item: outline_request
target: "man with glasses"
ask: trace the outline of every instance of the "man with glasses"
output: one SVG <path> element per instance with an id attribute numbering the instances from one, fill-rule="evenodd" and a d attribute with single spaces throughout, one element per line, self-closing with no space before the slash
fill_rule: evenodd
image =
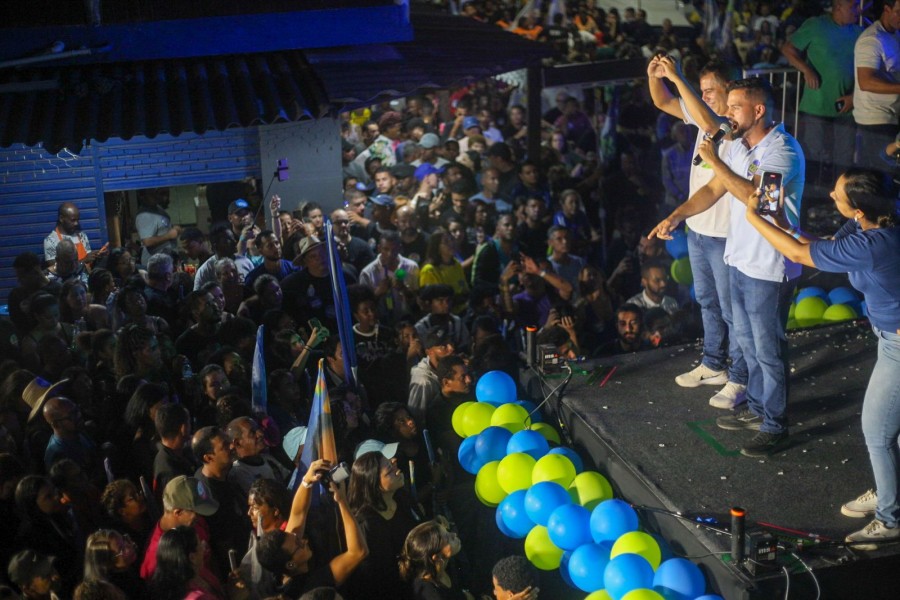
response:
<path id="1" fill-rule="evenodd" d="M 58 461 L 67 458 L 74 461 L 93 482 L 102 481 L 102 471 L 100 458 L 96 446 L 83 432 L 83 421 L 81 411 L 75 403 L 66 397 L 60 396 L 47 401 L 43 409 L 43 417 L 53 431 L 44 455 L 44 464 L 47 471 Z"/>
<path id="2" fill-rule="evenodd" d="M 351 265 L 355 270 L 357 276 L 365 267 L 375 259 L 375 255 L 368 243 L 352 234 L 350 214 L 346 209 L 336 209 L 331 213 L 331 217 L 336 245 L 344 266 Z M 364 195 L 361 202 L 364 209 L 365 203 Z"/>

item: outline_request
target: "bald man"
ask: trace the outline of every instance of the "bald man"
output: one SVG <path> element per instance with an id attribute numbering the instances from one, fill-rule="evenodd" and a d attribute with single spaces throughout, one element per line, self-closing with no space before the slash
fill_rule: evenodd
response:
<path id="1" fill-rule="evenodd" d="M 43 416 L 54 432 L 46 448 L 44 459 L 45 468 L 49 471 L 52 465 L 63 458 L 71 459 L 80 466 L 87 477 L 92 480 L 97 480 L 100 469 L 100 460 L 96 446 L 83 432 L 83 421 L 80 409 L 74 402 L 63 396 L 48 399 L 43 409 Z"/>
<path id="2" fill-rule="evenodd" d="M 58 245 L 63 240 L 69 240 L 76 247 L 78 260 L 83 263 L 90 264 L 100 256 L 104 255 L 107 249 L 105 245 L 101 250 L 92 252 L 88 236 L 80 229 L 80 212 L 77 206 L 69 201 L 59 205 L 57 224 L 53 231 L 43 241 L 44 257 L 48 267 L 55 265 Z"/>

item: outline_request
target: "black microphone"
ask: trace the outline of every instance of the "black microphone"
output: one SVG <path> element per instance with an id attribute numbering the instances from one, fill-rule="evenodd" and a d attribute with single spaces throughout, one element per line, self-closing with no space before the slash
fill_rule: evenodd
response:
<path id="1" fill-rule="evenodd" d="M 727 122 L 721 124 L 719 128 L 712 137 L 711 140 L 714 145 L 719 143 L 726 135 L 732 133 L 732 129 L 729 123 Z M 692 164 L 697 167 L 703 161 L 699 153 L 693 158 Z"/>

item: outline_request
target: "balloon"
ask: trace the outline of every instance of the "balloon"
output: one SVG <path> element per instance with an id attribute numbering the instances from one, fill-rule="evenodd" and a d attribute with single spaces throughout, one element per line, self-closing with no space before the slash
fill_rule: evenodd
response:
<path id="1" fill-rule="evenodd" d="M 693 281 L 692 272 L 689 258 L 685 256 L 674 261 L 670 268 L 670 273 L 673 280 L 677 283 L 683 285 L 691 285 Z"/>
<path id="2" fill-rule="evenodd" d="M 868 317 L 867 305 L 866 301 L 862 301 L 860 307 L 860 311 L 863 316 Z"/>
<path id="3" fill-rule="evenodd" d="M 694 599 L 695 600 L 724 600 L 722 596 L 715 594 L 710 594 L 706 595 L 700 596 Z"/>
<path id="4" fill-rule="evenodd" d="M 501 505 L 498 505 L 495 515 L 495 521 L 498 528 L 505 536 L 512 538 L 517 538 L 515 532 L 508 528 L 503 519 L 501 511 L 502 502 Z"/>
<path id="5" fill-rule="evenodd" d="M 796 302 L 792 302 L 789 307 L 788 314 L 788 320 L 795 319 Z"/>
<path id="6" fill-rule="evenodd" d="M 569 559 L 569 576 L 576 587 L 587 592 L 594 592 L 603 588 L 603 577 L 606 566 L 610 560 L 610 545 L 606 543 L 600 544 L 588 543 L 577 548 Z"/>
<path id="7" fill-rule="evenodd" d="M 531 456 L 523 453 L 513 453 L 508 455 L 500 461 L 498 468 L 497 475 L 498 482 L 503 490 L 508 493 L 512 493 L 519 490 L 527 490 L 531 485 L 531 474 L 536 462 Z"/>
<path id="8" fill-rule="evenodd" d="M 626 503 L 617 499 L 612 499 L 601 502 L 593 509 L 590 521 L 590 527 L 593 539 L 598 543 L 605 541 L 614 542 L 623 534 L 637 530 L 638 526 L 637 513 Z"/>
<path id="9" fill-rule="evenodd" d="M 855 309 L 851 306 L 847 304 L 833 304 L 824 311 L 822 319 L 826 322 L 838 322 L 856 319 L 858 316 Z"/>
<path id="10" fill-rule="evenodd" d="M 464 438 L 467 437 L 463 429 L 463 416 L 466 410 L 476 402 L 462 402 L 453 412 L 451 422 L 453 429 L 459 436 Z"/>
<path id="11" fill-rule="evenodd" d="M 795 301 L 799 304 L 801 300 L 810 297 L 819 297 L 824 301 L 828 301 L 828 295 L 823 288 L 813 286 L 802 288 L 797 293 Z"/>
<path id="12" fill-rule="evenodd" d="M 556 444 L 560 444 L 560 437 L 554 426 L 541 422 L 531 424 L 530 429 L 541 433 L 548 441 Z"/>
<path id="13" fill-rule="evenodd" d="M 492 507 L 497 506 L 507 495 L 498 484 L 497 479 L 497 467 L 500 461 L 494 461 L 484 465 L 478 472 L 476 476 L 475 488 L 481 501 L 486 505 Z"/>
<path id="14" fill-rule="evenodd" d="M 567 504 L 558 507 L 550 515 L 547 526 L 551 541 L 557 546 L 565 550 L 574 550 L 581 546 L 592 542 L 589 528 L 590 512 L 586 509 L 575 504 Z"/>
<path id="15" fill-rule="evenodd" d="M 800 327 L 809 327 L 820 323 L 827 307 L 827 302 L 817 295 L 808 296 L 798 301 L 795 311 L 795 318 Z"/>
<path id="16" fill-rule="evenodd" d="M 611 559 L 604 569 L 603 581 L 605 589 L 616 600 L 620 600 L 624 595 L 633 590 L 652 587 L 654 573 L 652 567 L 643 557 L 633 554 L 623 554 Z"/>
<path id="17" fill-rule="evenodd" d="M 525 409 L 527 413 L 531 415 L 531 421 L 536 423 L 542 421 L 542 416 L 535 403 L 527 400 L 519 400 L 515 402 L 515 404 Z"/>
<path id="18" fill-rule="evenodd" d="M 569 458 L 576 470 L 576 473 L 581 473 L 584 469 L 583 461 L 576 451 L 565 446 L 559 446 L 548 451 L 549 454 L 560 454 Z"/>
<path id="19" fill-rule="evenodd" d="M 566 488 L 569 486 L 576 476 L 575 468 L 572 462 L 565 456 L 558 454 L 547 454 L 537 461 L 532 472 L 532 481 L 534 484 L 545 481 L 552 481 Z"/>
<path id="20" fill-rule="evenodd" d="M 505 404 L 511 402 L 515 402 L 517 398 L 515 382 L 510 375 L 502 371 L 490 371 L 481 376 L 476 385 L 476 398 L 481 402 L 486 402 L 499 405 Z"/>
<path id="21" fill-rule="evenodd" d="M 788 319 L 787 323 L 786 324 L 786 330 L 794 330 L 799 328 L 800 327 L 796 319 Z"/>
<path id="22" fill-rule="evenodd" d="M 666 250 L 673 258 L 678 259 L 688 256 L 688 245 L 687 236 L 685 232 L 681 230 L 673 230 L 671 234 L 672 239 L 666 240 L 665 244 Z"/>
<path id="23" fill-rule="evenodd" d="M 498 407 L 491 416 L 490 425 L 503 427 L 514 433 L 523 430 L 526 426 L 528 418 L 528 414 L 524 407 L 512 403 L 508 403 Z"/>
<path id="24" fill-rule="evenodd" d="M 498 519 L 502 520 L 505 529 L 504 534 L 510 537 L 517 539 L 525 538 L 535 524 L 529 517 L 525 508 L 525 504 L 526 490 L 519 490 L 511 493 L 501 501 L 497 509 Z"/>
<path id="25" fill-rule="evenodd" d="M 684 597 L 691 600 L 704 593 L 706 586 L 705 577 L 699 568 L 689 560 L 681 558 L 672 558 L 661 563 L 654 574 L 653 588 L 663 588 L 662 593 L 666 596 Z"/>
<path id="26" fill-rule="evenodd" d="M 462 428 L 466 437 L 476 435 L 491 425 L 491 418 L 496 408 L 488 403 L 476 402 L 467 408 L 462 417 Z"/>
<path id="27" fill-rule="evenodd" d="M 629 592 L 622 596 L 621 600 L 666 600 L 663 596 L 653 590 L 645 588 L 636 589 Z"/>
<path id="28" fill-rule="evenodd" d="M 656 542 L 660 550 L 661 556 L 661 563 L 666 561 L 674 557 L 674 555 L 670 547 L 668 542 L 660 535 L 656 533 L 652 533 L 648 532 L 653 538 Z"/>
<path id="29" fill-rule="evenodd" d="M 525 507 L 528 517 L 534 522 L 546 528 L 550 516 L 555 509 L 562 505 L 572 503 L 571 498 L 564 488 L 556 483 L 547 481 L 535 484 L 527 490 L 525 500 Z"/>
<path id="30" fill-rule="evenodd" d="M 840 304 L 846 304 L 853 305 L 859 303 L 860 299 L 856 291 L 852 288 L 845 286 L 841 286 L 830 290 L 827 295 L 829 301 L 831 305 Z"/>
<path id="31" fill-rule="evenodd" d="M 601 589 L 586 596 L 584 600 L 613 600 L 609 593 L 605 589 Z"/>
<path id="32" fill-rule="evenodd" d="M 527 429 L 514 433 L 509 439 L 506 449 L 506 453 L 525 453 L 538 460 L 549 452 L 549 444 L 545 438 L 539 432 Z"/>
<path id="33" fill-rule="evenodd" d="M 498 461 L 505 457 L 507 453 L 506 448 L 511 435 L 509 431 L 503 428 L 491 426 L 485 429 L 475 437 L 475 451 L 479 459 L 484 463 L 494 461 Z"/>
<path id="34" fill-rule="evenodd" d="M 460 445 L 458 452 L 458 459 L 461 467 L 466 471 L 474 475 L 487 463 L 484 461 L 480 460 L 476 452 L 477 436 L 465 438 Z"/>
<path id="35" fill-rule="evenodd" d="M 612 499 L 613 495 L 613 490 L 607 479 L 599 473 L 591 471 L 589 471 L 578 474 L 569 486 L 568 491 L 574 502 L 592 511 L 597 505 L 606 500 Z"/>
<path id="36" fill-rule="evenodd" d="M 619 537 L 613 545 L 611 553 L 611 559 L 626 553 L 639 555 L 648 561 L 654 570 L 660 565 L 661 557 L 661 552 L 658 544 L 654 538 L 646 533 L 638 531 L 634 531 L 623 534 Z"/>
<path id="37" fill-rule="evenodd" d="M 570 587 L 576 587 L 569 574 L 569 561 L 573 552 L 571 551 L 564 551 L 561 560 L 560 565 L 558 570 L 561 578 Z"/>
<path id="38" fill-rule="evenodd" d="M 562 558 L 563 550 L 555 546 L 551 541 L 546 527 L 536 525 L 526 537 L 524 545 L 526 556 L 533 565 L 539 569 L 544 570 L 552 570 L 558 568 Z"/>

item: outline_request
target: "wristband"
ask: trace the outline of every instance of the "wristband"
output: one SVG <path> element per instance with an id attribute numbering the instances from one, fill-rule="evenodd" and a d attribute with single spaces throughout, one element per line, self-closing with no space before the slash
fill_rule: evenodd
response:
<path id="1" fill-rule="evenodd" d="M 304 478 L 301 482 L 301 486 L 306 489 L 310 489 L 314 486 L 313 485 L 312 483 L 308 483 Z"/>
<path id="2" fill-rule="evenodd" d="M 546 270 L 542 270 L 539 272 L 539 276 L 543 279 L 546 276 L 547 272 Z"/>

